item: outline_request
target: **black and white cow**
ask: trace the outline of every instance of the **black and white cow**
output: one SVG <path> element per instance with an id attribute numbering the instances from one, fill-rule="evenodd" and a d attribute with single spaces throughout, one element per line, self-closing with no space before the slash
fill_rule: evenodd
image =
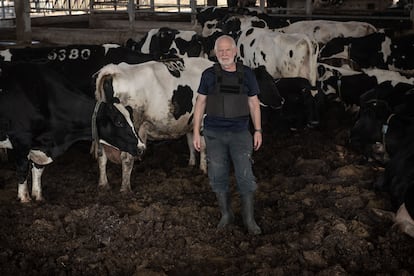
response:
<path id="1" fill-rule="evenodd" d="M 402 119 L 408 117 L 414 117 L 414 85 L 405 83 L 392 84 L 391 81 L 385 81 L 376 86 L 375 88 L 361 95 L 361 99 L 359 115 L 350 133 L 350 146 L 355 149 L 362 152 L 368 158 L 373 157 L 376 161 L 385 162 L 397 152 L 401 140 L 406 134 L 405 128 L 411 120 Z"/>
<path id="2" fill-rule="evenodd" d="M 309 80 L 312 86 L 316 86 L 317 72 L 317 63 L 318 45 L 312 41 L 304 34 L 285 34 L 270 30 L 259 28 L 251 28 L 246 30 L 243 30 L 237 42 L 238 52 L 238 59 L 251 68 L 255 68 L 261 65 L 265 66 L 267 71 L 275 78 L 303 77 Z"/>
<path id="3" fill-rule="evenodd" d="M 378 178 L 374 185 L 375 189 L 389 194 L 390 196 L 393 209 L 389 217 L 394 221 L 393 227 L 398 227 L 400 231 L 414 238 L 414 169 L 414 118 L 404 118 L 405 122 L 399 122 L 405 126 L 405 133 L 403 137 L 398 137 L 399 149 L 387 163 L 383 175 Z M 384 215 L 384 211 L 374 210 L 377 214 Z M 395 120 L 400 120 L 396 118 Z"/>
<path id="4" fill-rule="evenodd" d="M 274 29 L 284 27 L 289 24 L 286 20 L 279 17 L 270 16 L 266 13 L 255 11 L 251 11 L 247 9 L 230 9 L 223 7 L 208 7 L 200 10 L 196 15 L 197 22 L 202 26 L 202 32 L 203 36 L 207 36 L 213 33 L 212 29 L 217 29 L 218 25 L 222 25 L 222 23 L 228 21 L 229 17 L 234 25 L 235 27 L 238 23 L 232 20 L 239 17 L 257 17 L 260 21 L 264 21 L 270 29 Z M 256 19 L 253 20 L 256 21 Z"/>
<path id="5" fill-rule="evenodd" d="M 329 20 L 304 20 L 295 22 L 285 27 L 277 29 L 280 31 L 286 33 L 302 33 L 307 35 L 321 45 L 325 44 L 330 41 L 334 38 L 339 37 L 363 37 L 373 33 L 377 33 L 377 29 L 371 24 L 365 22 L 353 21 L 348 21 L 344 22 Z"/>
<path id="6" fill-rule="evenodd" d="M 105 101 L 113 97 L 119 98 L 121 103 L 132 107 L 135 127 L 138 131 L 138 135 L 142 138 L 145 144 L 149 139 L 153 141 L 179 138 L 186 134 L 190 153 L 189 165 L 195 166 L 196 160 L 196 154 L 192 142 L 193 108 L 202 72 L 214 63 L 204 58 L 187 58 L 158 62 L 154 61 L 133 65 L 122 63 L 117 65 L 111 64 L 104 67 L 100 70 L 96 80 L 96 99 Z M 106 159 L 104 154 L 98 160 L 100 171 L 99 187 L 108 188 L 106 172 Z M 200 156 L 200 170 L 207 172 L 205 153 L 203 149 Z M 134 163 L 129 163 L 131 169 Z"/>
<path id="7" fill-rule="evenodd" d="M 279 78 L 275 79 L 275 84 L 283 100 L 283 105 L 279 116 L 277 120 L 274 120 L 275 128 L 280 129 L 287 129 L 295 131 L 307 127 L 316 127 L 321 121 L 324 103 L 324 96 L 321 92 L 313 96 L 311 92 L 313 88 L 308 79 L 297 77 L 293 77 L 291 78 Z"/>
<path id="8" fill-rule="evenodd" d="M 48 67 L 58 72 L 73 83 L 79 89 L 83 91 L 93 99 L 95 89 L 92 77 L 100 68 L 107 64 L 125 62 L 134 64 L 143 62 L 153 60 L 152 56 L 135 52 L 125 47 L 116 44 L 88 45 L 73 44 L 75 45 L 43 47 L 36 47 L 14 48 L 0 51 L 0 59 L 5 61 L 16 62 L 22 61 L 31 62 L 46 63 Z"/>
<path id="9" fill-rule="evenodd" d="M 378 32 L 362 37 L 356 38 L 352 37 L 334 38 L 323 46 L 320 51 L 319 58 L 322 63 L 325 59 L 338 58 L 351 61 L 360 68 L 369 68 L 373 67 L 383 69 L 406 72 L 412 74 L 414 71 L 414 40 L 413 36 L 391 37 L 382 32 Z"/>
<path id="10" fill-rule="evenodd" d="M 269 73 L 276 79 L 293 78 L 303 78 L 308 80 L 311 85 L 310 93 L 313 97 L 311 105 L 315 107 L 320 105 L 316 84 L 317 76 L 317 62 L 318 44 L 312 41 L 305 34 L 286 34 L 266 29 L 258 28 L 252 28 L 242 31 L 240 36 L 237 42 L 238 52 L 237 58 L 246 65 L 252 68 L 256 68 L 263 65 Z M 316 126 L 319 122 L 313 118 L 308 118 L 309 125 Z M 319 112 L 313 113 L 318 115 Z"/>
<path id="11" fill-rule="evenodd" d="M 128 110 L 113 98 L 107 99 L 107 103 L 94 100 L 78 91 L 59 74 L 42 64 L 28 63 L 1 63 L 0 119 L 0 148 L 13 149 L 15 156 L 18 181 L 18 197 L 22 203 L 30 201 L 30 197 L 28 189 L 28 180 L 29 164 L 32 164 L 32 196 L 37 200 L 42 200 L 41 177 L 46 165 L 51 163 L 77 141 L 90 141 L 94 139 L 105 145 L 104 149 L 118 155 L 120 160 L 131 159 L 138 154 L 138 149 L 142 150 L 144 146 L 137 136 Z"/>
<path id="12" fill-rule="evenodd" d="M 174 57 L 200 57 L 204 55 L 201 41 L 199 35 L 194 31 L 178 30 L 167 27 L 158 28 L 149 30 L 141 40 L 137 42 L 129 38 L 125 46 L 140 53 L 152 55 L 154 60 L 157 60 Z"/>
<path id="13" fill-rule="evenodd" d="M 362 71 L 355 71 L 347 66 L 340 67 L 336 67 L 321 63 L 318 63 L 318 86 L 330 99 L 338 99 L 348 106 L 348 107 L 353 105 L 360 106 L 360 96 L 370 90 L 376 88 L 378 84 L 389 81 L 391 86 L 394 86 L 400 83 L 414 84 L 414 78 L 408 77 L 396 71 L 385 70 L 374 68 L 362 69 Z"/>
<path id="14" fill-rule="evenodd" d="M 102 68 L 97 76 L 96 85 L 97 89 L 96 94 L 97 99 L 105 101 L 113 97 L 119 98 L 121 103 L 132 107 L 134 115 L 134 124 L 144 142 L 179 138 L 186 134 L 190 155 L 188 164 L 193 167 L 196 163 L 196 155 L 192 141 L 193 114 L 197 91 L 202 73 L 207 68 L 215 64 L 208 59 L 194 57 L 173 60 L 155 61 L 134 65 L 122 63 L 118 65 L 108 65 Z M 273 81 L 266 76 L 262 77 L 260 72 L 256 72 L 259 85 L 263 90 L 262 101 L 270 100 L 262 105 L 271 105 L 276 108 L 281 107 L 281 99 L 273 85 Z M 99 185 L 104 188 L 109 186 L 106 175 L 106 159 L 104 155 L 99 159 L 100 175 Z M 207 167 L 204 146 L 200 155 L 200 169 L 206 173 Z M 268 97 L 266 93 L 274 93 Z"/>

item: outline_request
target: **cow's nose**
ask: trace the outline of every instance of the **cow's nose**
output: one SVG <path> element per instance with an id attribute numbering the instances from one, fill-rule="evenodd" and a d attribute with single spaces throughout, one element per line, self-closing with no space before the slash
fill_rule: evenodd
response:
<path id="1" fill-rule="evenodd" d="M 320 124 L 320 122 L 316 120 L 312 121 L 310 121 L 307 123 L 307 127 L 310 128 L 317 128 Z"/>
<path id="2" fill-rule="evenodd" d="M 144 154 L 146 150 L 146 146 L 144 145 L 140 145 L 142 146 L 137 147 L 138 155 L 138 157 L 140 157 Z"/>

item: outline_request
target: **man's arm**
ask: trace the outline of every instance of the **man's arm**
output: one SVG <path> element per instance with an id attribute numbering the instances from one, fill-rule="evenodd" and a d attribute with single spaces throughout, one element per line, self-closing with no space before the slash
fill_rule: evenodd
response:
<path id="1" fill-rule="evenodd" d="M 206 106 L 206 101 L 207 97 L 206 95 L 198 94 L 196 100 L 194 111 L 193 126 L 193 143 L 195 150 L 200 151 L 201 149 L 201 139 L 200 134 L 202 119 L 203 118 Z"/>
<path id="2" fill-rule="evenodd" d="M 262 141 L 262 135 L 261 120 L 261 116 L 260 103 L 258 98 L 257 95 L 248 98 L 248 102 L 250 111 L 250 117 L 251 115 L 253 125 L 255 130 L 253 135 L 254 139 L 254 149 L 257 150 L 261 147 Z"/>

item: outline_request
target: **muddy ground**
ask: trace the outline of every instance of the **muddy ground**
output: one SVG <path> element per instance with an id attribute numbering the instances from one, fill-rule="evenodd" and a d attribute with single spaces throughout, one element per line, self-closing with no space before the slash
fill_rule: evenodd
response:
<path id="1" fill-rule="evenodd" d="M 235 225 L 223 230 L 216 230 L 219 213 L 214 193 L 210 190 L 207 177 L 197 169 L 187 167 L 188 157 L 185 139 L 151 143 L 143 161 L 135 166 L 132 178 L 133 195 L 123 195 L 119 193 L 121 172 L 119 166 L 111 164 L 108 175 L 113 187 L 111 191 L 98 191 L 97 186 L 97 165 L 90 155 L 88 143 L 78 143 L 46 169 L 43 178 L 44 202 L 23 204 L 16 201 L 17 186 L 12 162 L 0 164 L 0 275 L 409 275 L 414 272 L 414 240 L 394 229 L 392 221 L 374 215 L 372 208 L 392 210 L 388 195 L 373 190 L 373 183 L 383 168 L 377 164 L 367 163 L 363 157 L 349 148 L 346 143 L 349 120 L 339 121 L 338 117 L 332 116 L 335 122 L 318 129 L 308 129 L 291 132 L 283 130 L 265 131 L 263 148 L 254 154 L 254 168 L 258 181 L 256 208 L 256 218 L 263 231 L 261 236 L 253 236 L 246 233 L 240 217 L 240 202 L 232 177 L 232 206 L 237 216 Z"/>

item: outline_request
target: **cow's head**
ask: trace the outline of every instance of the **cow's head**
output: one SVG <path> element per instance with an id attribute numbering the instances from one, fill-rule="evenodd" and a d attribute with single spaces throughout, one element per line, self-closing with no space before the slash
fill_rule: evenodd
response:
<path id="1" fill-rule="evenodd" d="M 139 138 L 132 123 L 130 110 L 118 103 L 107 103 L 101 102 L 99 106 L 97 103 L 96 124 L 96 129 L 100 142 L 105 145 L 109 145 L 117 151 L 126 152 L 134 156 L 140 155 L 145 148 L 145 146 Z"/>
<path id="2" fill-rule="evenodd" d="M 373 98 L 362 101 L 359 112 L 357 121 L 355 123 L 350 132 L 349 144 L 353 149 L 361 152 L 367 157 L 373 157 L 374 155 L 383 154 L 383 147 L 379 146 L 383 144 L 383 128 L 392 112 L 387 102 L 383 100 Z M 371 93 L 372 91 L 366 92 Z"/>
<path id="3" fill-rule="evenodd" d="M 159 31 L 155 34 L 156 35 L 152 37 L 150 45 L 150 53 L 153 53 L 155 56 L 157 58 L 170 53 L 171 46 L 176 36 L 179 31 L 175 29 L 172 29 L 167 27 L 163 27 L 158 30 Z"/>
<path id="4" fill-rule="evenodd" d="M 255 67 L 254 71 L 257 81 L 259 85 L 260 93 L 258 96 L 262 106 L 267 107 L 277 110 L 281 109 L 283 104 L 284 100 L 280 94 L 275 82 L 274 78 L 269 74 L 264 66 L 260 66 L 256 68 Z"/>

